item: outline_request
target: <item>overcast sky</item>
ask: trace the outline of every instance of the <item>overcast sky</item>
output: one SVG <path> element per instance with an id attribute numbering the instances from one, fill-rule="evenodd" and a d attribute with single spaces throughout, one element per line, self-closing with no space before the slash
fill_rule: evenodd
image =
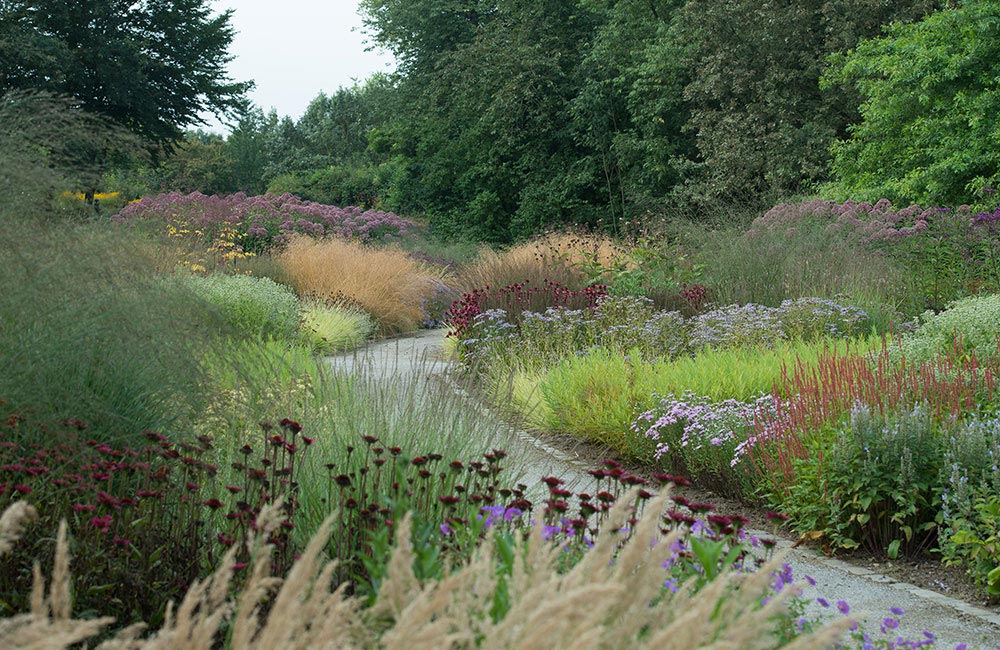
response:
<path id="1" fill-rule="evenodd" d="M 392 70 L 392 56 L 383 51 L 367 51 L 356 0 L 211 0 L 210 5 L 218 12 L 234 9 L 231 21 L 237 32 L 229 52 L 236 57 L 230 64 L 230 76 L 237 81 L 254 80 L 257 86 L 250 94 L 251 99 L 266 112 L 273 107 L 281 114 L 298 119 L 310 101 L 321 91 L 331 93 L 341 86 L 352 86 L 355 80 L 362 81 L 374 72 Z M 222 130 L 217 121 L 210 119 L 209 130 Z"/>

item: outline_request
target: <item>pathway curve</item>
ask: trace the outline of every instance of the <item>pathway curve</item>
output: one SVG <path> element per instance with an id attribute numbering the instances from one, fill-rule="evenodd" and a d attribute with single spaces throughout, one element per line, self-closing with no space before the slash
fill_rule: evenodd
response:
<path id="1" fill-rule="evenodd" d="M 842 599 L 851 605 L 852 615 L 864 615 L 867 628 L 874 638 L 895 638 L 901 635 L 912 641 L 921 639 L 925 630 L 934 634 L 938 641 L 936 648 L 953 649 L 963 642 L 970 649 L 1000 649 L 1000 614 L 914 585 L 903 583 L 864 568 L 826 557 L 817 551 L 805 548 L 791 548 L 792 540 L 780 539 L 777 547 L 783 551 L 797 581 L 810 577 L 817 583 L 804 594 L 811 599 L 807 613 L 837 616 L 836 603 Z M 330 364 L 347 369 L 367 364 L 391 373 L 425 372 L 428 380 L 450 381 L 455 390 L 462 390 L 453 378 L 454 365 L 443 358 L 442 351 L 445 330 L 425 330 L 410 336 L 376 342 L 354 352 L 328 358 Z M 503 432 L 504 439 L 490 443 L 511 452 L 510 463 L 522 471 L 522 481 L 541 490 L 539 479 L 545 476 L 558 476 L 566 481 L 569 488 L 578 491 L 592 491 L 594 479 L 586 473 L 593 467 L 564 450 L 558 449 L 532 434 L 507 426 Z M 903 611 L 899 627 L 892 636 L 883 636 L 879 629 L 886 617 L 896 618 L 889 610 L 895 606 Z M 480 410 L 484 417 L 496 418 L 495 413 L 470 396 L 469 407 Z M 821 606 L 819 598 L 830 604 L 828 608 Z M 769 537 L 774 535 L 761 532 L 757 534 Z M 535 492 L 536 501 L 542 492 Z"/>

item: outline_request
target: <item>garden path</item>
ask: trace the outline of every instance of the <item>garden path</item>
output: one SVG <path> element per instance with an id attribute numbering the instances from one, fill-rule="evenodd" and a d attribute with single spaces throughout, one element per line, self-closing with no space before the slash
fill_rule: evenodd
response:
<path id="1" fill-rule="evenodd" d="M 871 570 L 826 557 L 810 548 L 792 548 L 793 540 L 779 539 L 778 548 L 787 553 L 785 557 L 798 583 L 808 576 L 816 582 L 804 594 L 809 600 L 807 615 L 840 616 L 835 606 L 840 599 L 849 603 L 852 615 L 863 616 L 872 639 L 894 640 L 900 636 L 916 641 L 921 640 L 925 630 L 937 636 L 937 648 L 953 649 L 964 643 L 969 649 L 1000 649 L 1000 614 L 915 585 L 900 582 Z M 354 352 L 329 358 L 331 364 L 348 370 L 368 363 L 388 373 L 423 372 L 428 380 L 450 381 L 455 390 L 462 390 L 453 378 L 454 364 L 443 358 L 442 345 L 446 330 L 422 330 L 413 335 L 376 342 Z M 486 443 L 510 452 L 508 464 L 521 470 L 523 483 L 536 487 L 543 476 L 558 476 L 566 481 L 570 490 L 591 491 L 594 479 L 586 473 L 594 466 L 569 450 L 558 448 L 528 432 L 507 426 L 499 439 Z M 897 629 L 883 635 L 880 629 L 885 618 L 897 618 L 890 611 L 894 606 L 904 611 Z M 469 395 L 470 407 L 481 410 L 483 417 L 497 417 L 491 410 Z M 818 602 L 822 598 L 830 605 L 826 609 Z M 760 536 L 774 537 L 770 533 L 756 532 Z M 535 501 L 545 492 L 535 492 Z"/>

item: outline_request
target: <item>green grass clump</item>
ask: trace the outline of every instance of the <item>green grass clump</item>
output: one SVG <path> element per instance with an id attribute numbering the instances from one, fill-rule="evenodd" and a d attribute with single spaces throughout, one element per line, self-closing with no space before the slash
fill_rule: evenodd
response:
<path id="1" fill-rule="evenodd" d="M 642 458 L 651 456 L 649 441 L 639 439 L 629 428 L 638 413 L 652 408 L 656 402 L 655 395 L 680 395 L 691 392 L 719 402 L 729 399 L 748 401 L 772 391 L 785 369 L 794 367 L 798 360 L 808 368 L 825 351 L 850 349 L 862 355 L 880 344 L 880 338 L 872 337 L 858 341 L 824 339 L 810 343 L 796 342 L 782 343 L 771 348 L 730 348 L 722 350 L 705 349 L 692 357 L 682 357 L 672 361 L 644 361 L 636 354 L 625 354 L 605 348 L 597 348 L 586 354 L 565 359 L 548 370 L 537 380 L 542 396 L 543 406 L 523 397 L 531 392 L 526 388 L 529 377 L 521 377 L 522 386 L 514 392 L 514 407 L 535 412 L 535 423 L 540 416 L 546 429 L 576 436 L 589 441 L 610 446 L 620 453 Z"/>
<path id="2" fill-rule="evenodd" d="M 51 423 L 74 417 L 88 424 L 87 436 L 108 443 L 141 441 L 143 429 L 170 435 L 186 431 L 206 398 L 207 378 L 200 358 L 220 344 L 216 333 L 225 327 L 181 283 L 165 282 L 156 270 L 168 264 L 165 252 L 149 242 L 122 232 L 94 225 L 55 222 L 0 220 L 0 368 L 0 400 L 8 411 L 30 413 L 34 419 Z"/>
<path id="3" fill-rule="evenodd" d="M 183 282 L 200 298 L 216 309 L 229 325 L 248 337 L 286 339 L 293 337 L 298 330 L 300 306 L 299 300 L 291 289 L 268 278 L 233 275 L 214 274 L 206 277 L 196 276 L 183 276 Z"/>
<path id="4" fill-rule="evenodd" d="M 314 350 L 323 354 L 330 354 L 356 348 L 375 333 L 376 323 L 363 311 L 340 305 L 329 306 L 318 302 L 312 302 L 305 305 L 302 314 L 301 331 Z"/>
<path id="5" fill-rule="evenodd" d="M 1000 295 L 974 296 L 955 301 L 944 311 L 939 313 L 927 312 L 921 317 L 922 323 L 917 331 L 903 338 L 901 345 L 901 353 L 914 362 L 929 361 L 942 354 L 949 354 L 955 351 L 961 354 L 974 354 L 981 359 L 996 357 L 1000 351 Z"/>
<path id="6" fill-rule="evenodd" d="M 750 348 L 740 347 L 721 350 L 704 349 L 693 357 L 682 357 L 670 362 L 656 364 L 650 367 L 648 381 L 657 393 L 680 395 L 687 391 L 708 397 L 715 401 L 730 399 L 745 401 L 771 391 L 774 385 L 781 377 L 784 368 L 792 369 L 798 359 L 807 367 L 813 364 L 823 351 L 842 351 L 849 349 L 862 354 L 880 345 L 878 336 L 854 341 L 826 338 L 811 342 L 782 342 L 771 348 Z"/>

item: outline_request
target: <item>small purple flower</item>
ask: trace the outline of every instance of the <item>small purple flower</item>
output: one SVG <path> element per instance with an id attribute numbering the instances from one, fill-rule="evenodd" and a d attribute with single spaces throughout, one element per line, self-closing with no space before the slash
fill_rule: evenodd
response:
<path id="1" fill-rule="evenodd" d="M 893 614 L 898 617 L 903 615 L 904 613 L 902 609 L 894 606 L 890 608 L 890 612 Z"/>
<path id="2" fill-rule="evenodd" d="M 445 522 L 440 525 L 440 531 L 444 536 L 448 536 L 453 532 L 449 525 Z"/>
<path id="3" fill-rule="evenodd" d="M 894 618 L 890 617 L 886 617 L 882 623 L 882 630 L 884 634 L 888 630 L 894 630 L 898 628 L 899 624 L 898 620 Z"/>
<path id="4" fill-rule="evenodd" d="M 806 574 L 803 576 L 810 586 L 816 586 L 816 581 L 810 575 Z"/>
<path id="5" fill-rule="evenodd" d="M 825 608 L 829 608 L 829 602 L 825 599 L 821 597 L 816 598 L 816 602 Z"/>
<path id="6" fill-rule="evenodd" d="M 847 615 L 850 611 L 850 607 L 848 603 L 844 600 L 839 600 L 836 605 L 837 608 L 843 615 Z"/>

